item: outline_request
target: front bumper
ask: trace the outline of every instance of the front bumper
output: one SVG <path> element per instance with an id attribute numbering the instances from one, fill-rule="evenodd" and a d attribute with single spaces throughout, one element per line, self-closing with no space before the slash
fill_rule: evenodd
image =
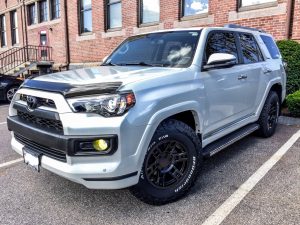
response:
<path id="1" fill-rule="evenodd" d="M 21 134 L 25 140 L 34 140 L 35 146 L 51 146 L 51 148 L 58 150 L 66 155 L 66 160 L 57 159 L 50 154 L 44 154 L 41 147 L 37 151 L 42 154 L 41 161 L 41 167 L 72 181 L 83 185 L 91 189 L 119 189 L 128 187 L 134 185 L 138 182 L 139 177 L 138 171 L 131 168 L 128 166 L 133 164 L 136 160 L 135 156 L 130 156 L 126 158 L 120 158 L 120 148 L 116 154 L 109 156 L 78 156 L 74 155 L 74 143 L 78 140 L 90 140 L 97 137 L 95 136 L 80 136 L 60 135 L 51 133 L 38 129 L 31 125 L 29 126 L 21 122 L 15 117 L 10 117 L 7 119 L 8 129 L 13 132 L 11 144 L 14 150 L 21 155 L 23 155 L 23 149 L 26 145 L 16 138 Z M 130 168 L 129 170 L 123 168 Z"/>

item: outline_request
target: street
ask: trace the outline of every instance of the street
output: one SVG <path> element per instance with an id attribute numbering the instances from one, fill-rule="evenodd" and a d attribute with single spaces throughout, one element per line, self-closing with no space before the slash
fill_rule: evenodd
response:
<path id="1" fill-rule="evenodd" d="M 0 102 L 0 186 L 1 190 L 0 199 L 0 225 L 15 224 L 129 224 L 202 224 L 250 177 L 300 129 L 300 127 L 279 125 L 276 134 L 268 139 L 257 138 L 254 134 L 247 137 L 227 148 L 210 159 L 205 160 L 203 167 L 197 182 L 188 196 L 177 202 L 163 206 L 156 207 L 147 205 L 137 200 L 126 190 L 109 191 L 97 190 L 91 190 L 42 169 L 41 173 L 36 172 L 21 161 L 1 168 L 2 164 L 22 158 L 10 148 L 10 134 L 5 123 L 8 112 L 8 105 Z M 298 139 L 283 156 L 233 209 L 221 222 L 226 225 L 261 224 L 276 224 L 285 225 L 300 224 L 300 140 Z"/>

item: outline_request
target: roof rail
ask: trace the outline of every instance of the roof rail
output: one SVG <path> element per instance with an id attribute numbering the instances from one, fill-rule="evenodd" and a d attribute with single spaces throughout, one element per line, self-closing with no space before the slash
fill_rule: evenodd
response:
<path id="1" fill-rule="evenodd" d="M 253 31 L 257 31 L 262 33 L 266 33 L 264 30 L 260 29 L 252 28 L 244 26 L 242 26 L 235 24 L 227 24 L 223 27 L 228 28 L 244 29 Z"/>

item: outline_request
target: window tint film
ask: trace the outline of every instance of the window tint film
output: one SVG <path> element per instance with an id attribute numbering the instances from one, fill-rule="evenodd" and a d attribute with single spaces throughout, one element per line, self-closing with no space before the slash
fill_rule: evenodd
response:
<path id="1" fill-rule="evenodd" d="M 235 38 L 233 33 L 225 32 L 218 32 L 214 33 L 209 36 L 205 52 L 206 54 L 206 62 L 212 54 L 217 53 L 224 53 L 231 54 L 237 57 L 237 63 L 238 61 L 238 56 L 237 49 L 235 41 Z"/>
<path id="2" fill-rule="evenodd" d="M 245 64 L 251 63 L 255 63 L 263 60 L 259 47 L 253 35 L 247 34 L 239 34 L 240 41 L 242 54 L 243 60 Z"/>
<path id="3" fill-rule="evenodd" d="M 279 51 L 277 46 L 272 38 L 268 36 L 261 35 L 261 37 L 269 52 L 272 58 L 273 59 L 277 59 L 281 58 L 281 55 Z"/>

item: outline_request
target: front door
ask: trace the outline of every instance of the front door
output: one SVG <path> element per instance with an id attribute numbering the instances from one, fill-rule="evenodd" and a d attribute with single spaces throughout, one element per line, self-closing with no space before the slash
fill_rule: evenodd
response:
<path id="1" fill-rule="evenodd" d="M 237 37 L 234 32 L 220 31 L 213 31 L 208 36 L 208 40 L 206 44 L 205 51 L 204 64 L 206 63 L 210 55 L 214 53 L 228 53 L 236 56 L 238 64 L 230 68 L 213 69 L 202 72 L 202 79 L 204 83 L 206 92 L 206 108 L 208 109 L 206 113 L 204 124 L 205 134 L 209 133 L 234 123 L 246 117 L 249 113 L 249 101 L 247 93 L 247 79 L 245 79 L 248 71 L 242 63 L 238 53 Z"/>
<path id="2" fill-rule="evenodd" d="M 41 31 L 39 35 L 40 35 L 40 55 L 41 61 L 46 61 L 47 59 L 48 54 L 48 50 L 46 46 L 48 46 L 48 36 L 46 31 Z"/>

